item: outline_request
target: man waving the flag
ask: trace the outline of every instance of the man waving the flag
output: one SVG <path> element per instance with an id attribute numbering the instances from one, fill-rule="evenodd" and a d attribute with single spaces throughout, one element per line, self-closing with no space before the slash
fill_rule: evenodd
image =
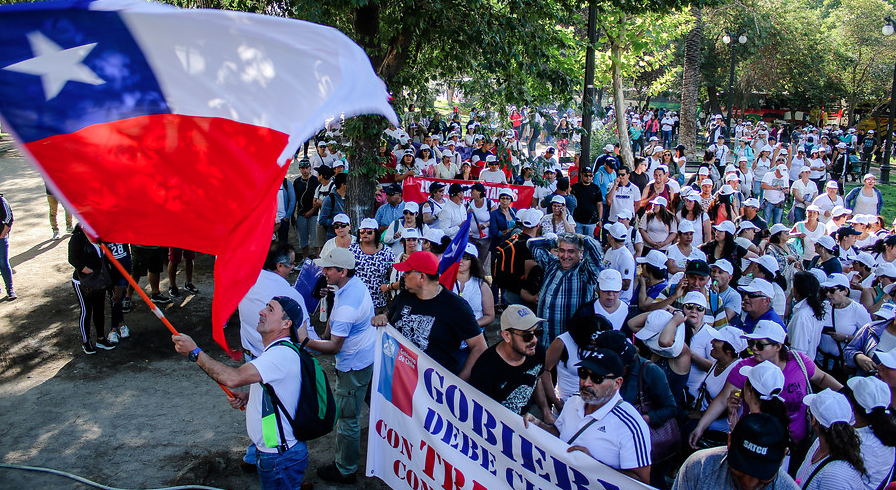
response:
<path id="1" fill-rule="evenodd" d="M 296 20 L 221 10 L 181 9 L 157 3 L 122 0 L 72 0 L 25 3 L 0 7 L 0 117 L 60 201 L 78 217 L 86 234 L 105 241 L 182 248 L 216 255 L 215 292 L 212 316 L 214 339 L 226 348 L 222 326 L 258 276 L 268 248 L 275 220 L 276 194 L 288 169 L 283 163 L 330 118 L 370 113 L 382 114 L 398 125 L 384 85 L 376 75 L 364 51 L 336 29 Z"/>

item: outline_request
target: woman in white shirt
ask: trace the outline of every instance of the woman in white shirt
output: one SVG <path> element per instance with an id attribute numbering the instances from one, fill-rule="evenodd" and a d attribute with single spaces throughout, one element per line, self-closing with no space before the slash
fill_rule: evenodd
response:
<path id="1" fill-rule="evenodd" d="M 565 197 L 556 194 L 551 200 L 551 213 L 544 216 L 541 222 L 541 231 L 542 235 L 549 233 L 554 233 L 559 235 L 565 232 L 571 233 L 575 233 L 575 223 L 568 211 L 565 204 Z"/>
<path id="2" fill-rule="evenodd" d="M 712 236 L 711 231 L 712 224 L 708 214 L 699 202 L 701 196 L 693 192 L 687 195 L 684 199 L 684 206 L 676 215 L 680 226 L 685 221 L 691 222 L 694 230 L 694 237 L 693 242 L 696 246 L 700 246 Z"/>
<path id="3" fill-rule="evenodd" d="M 843 206 L 844 202 L 842 196 L 838 195 L 838 185 L 836 181 L 830 180 L 825 186 L 825 193 L 816 197 L 812 203 L 821 209 L 820 221 L 825 224 L 831 219 L 833 209 L 838 206 Z"/>
<path id="4" fill-rule="evenodd" d="M 426 176 L 430 176 L 434 175 L 434 166 L 438 163 L 433 155 L 431 147 L 424 143 L 420 148 L 416 155 L 415 162 L 415 167 L 419 175 Z"/>
<path id="5" fill-rule="evenodd" d="M 793 307 L 793 313 L 787 327 L 787 334 L 793 349 L 803 353 L 810 359 L 815 359 L 827 311 L 819 296 L 820 285 L 817 278 L 811 272 L 801 271 L 793 275 L 791 295 L 795 303 Z"/>
<path id="6" fill-rule="evenodd" d="M 867 472 L 864 490 L 877 490 L 892 475 L 896 453 L 896 422 L 887 410 L 890 400 L 890 388 L 879 378 L 871 377 L 855 377 L 846 382 L 850 389 L 846 394 L 852 406 L 855 421 L 853 427 L 860 439 L 862 456 Z"/>
<path id="7" fill-rule="evenodd" d="M 791 186 L 791 194 L 794 199 L 793 207 L 794 219 L 795 222 L 805 220 L 806 209 L 814 200 L 818 195 L 818 189 L 816 184 L 809 179 L 810 171 L 809 167 L 806 166 L 799 168 L 798 177 Z"/>
<path id="8" fill-rule="evenodd" d="M 809 263 L 815 256 L 815 244 L 816 240 L 825 234 L 825 227 L 819 220 L 819 216 L 821 212 L 821 208 L 813 204 L 807 207 L 807 219 L 799 222 L 795 224 L 790 233 L 792 237 L 797 238 L 802 245 L 802 257 L 804 267 L 808 267 Z"/>
<path id="9" fill-rule="evenodd" d="M 355 235 L 351 234 L 351 228 L 349 216 L 343 213 L 338 213 L 333 219 L 333 225 L 336 236 L 328 240 L 323 246 L 320 253 L 321 258 L 325 256 L 331 251 L 336 248 L 347 248 L 356 241 Z"/>
<path id="10" fill-rule="evenodd" d="M 825 305 L 826 309 L 823 334 L 819 346 L 823 360 L 822 369 L 836 373 L 835 367 L 842 368 L 842 353 L 846 345 L 853 340 L 857 331 L 866 324 L 871 322 L 871 317 L 869 313 L 860 303 L 852 301 L 849 296 L 849 282 L 845 275 L 837 273 L 830 275 L 828 280 L 822 284 L 822 289 L 828 301 Z"/>
<path id="11" fill-rule="evenodd" d="M 754 173 L 752 172 L 752 168 L 748 160 L 744 157 L 739 157 L 737 164 L 742 176 L 742 183 L 741 190 L 745 197 L 750 197 L 753 193 L 753 189 L 755 177 Z"/>
<path id="12" fill-rule="evenodd" d="M 747 343 L 743 337 L 744 332 L 737 327 L 727 326 L 719 329 L 703 327 L 713 337 L 710 357 L 716 361 L 708 371 L 697 389 L 697 398 L 695 404 L 695 411 L 688 418 L 699 419 L 710 403 L 723 389 L 730 373 L 739 363 L 740 353 L 747 349 Z M 726 414 L 709 425 L 708 429 L 723 432 L 728 432 L 729 426 Z"/>
<path id="13" fill-rule="evenodd" d="M 677 237 L 677 223 L 673 214 L 667 209 L 668 203 L 666 199 L 662 196 L 658 196 L 649 201 L 652 207 L 644 216 L 639 227 L 643 231 L 642 236 L 644 243 L 652 249 L 667 250 Z"/>
<path id="14" fill-rule="evenodd" d="M 419 206 L 416 202 L 410 201 L 406 201 L 402 218 L 392 222 L 382 234 L 382 239 L 383 243 L 390 245 L 395 256 L 399 256 L 404 250 L 404 246 L 401 242 L 402 235 L 404 230 L 410 228 L 416 228 L 421 237 L 429 230 L 429 226 L 424 223 L 419 211 Z"/>
<path id="15" fill-rule="evenodd" d="M 771 146 L 767 145 L 761 147 L 759 154 L 753 163 L 752 167 L 754 176 L 753 191 L 754 196 L 760 196 L 760 185 L 763 178 L 771 168 L 772 164 L 770 157 L 772 150 Z"/>

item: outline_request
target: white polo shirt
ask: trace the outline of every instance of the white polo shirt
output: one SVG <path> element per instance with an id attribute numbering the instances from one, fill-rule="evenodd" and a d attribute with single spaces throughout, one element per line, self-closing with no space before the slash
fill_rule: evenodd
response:
<path id="1" fill-rule="evenodd" d="M 277 345 L 278 339 L 266 347 L 260 356 L 250 361 L 260 374 L 263 383 L 270 384 L 289 413 L 290 417 L 294 418 L 301 387 L 301 374 L 300 357 L 292 348 L 286 345 Z M 246 426 L 249 437 L 261 452 L 270 453 L 277 453 L 277 447 L 267 447 L 264 442 L 262 423 L 262 417 L 268 414 L 264 412 L 263 403 L 264 389 L 260 383 L 251 383 L 249 397 L 246 407 Z M 281 421 L 287 446 L 291 447 L 298 443 L 293 434 L 291 425 L 281 413 Z M 279 444 L 281 443 L 278 431 L 276 435 Z"/>
<path id="2" fill-rule="evenodd" d="M 593 419 L 595 421 L 571 443 L 585 447 L 595 459 L 615 469 L 632 469 L 650 465 L 651 440 L 648 426 L 642 417 L 630 403 L 623 401 L 618 391 L 607 403 L 591 414 L 585 415 L 584 410 L 585 404 L 579 395 L 571 396 L 566 402 L 554 425 L 560 430 L 559 438 L 568 443 L 576 433 Z"/>
<path id="3" fill-rule="evenodd" d="M 375 328 L 371 324 L 371 320 L 374 315 L 374 309 L 371 296 L 368 289 L 358 276 L 353 276 L 346 284 L 334 293 L 334 304 L 330 317 L 330 330 L 331 334 L 345 339 L 339 352 L 335 355 L 336 369 L 342 372 L 348 372 L 354 370 L 361 370 L 373 364 L 375 352 L 376 336 Z"/>
<path id="4" fill-rule="evenodd" d="M 603 261 L 606 267 L 618 271 L 621 276 L 623 281 L 628 280 L 630 281 L 629 287 L 621 291 L 619 296 L 620 300 L 628 304 L 631 303 L 635 281 L 636 264 L 632 253 L 623 245 L 616 249 L 610 248 L 604 254 Z"/>

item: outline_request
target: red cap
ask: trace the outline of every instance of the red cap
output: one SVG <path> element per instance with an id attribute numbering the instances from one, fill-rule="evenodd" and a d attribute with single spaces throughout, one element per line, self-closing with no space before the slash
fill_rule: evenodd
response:
<path id="1" fill-rule="evenodd" d="M 439 261 L 436 255 L 428 251 L 415 251 L 405 261 L 394 264 L 394 269 L 403 272 L 416 271 L 433 275 L 438 274 Z"/>

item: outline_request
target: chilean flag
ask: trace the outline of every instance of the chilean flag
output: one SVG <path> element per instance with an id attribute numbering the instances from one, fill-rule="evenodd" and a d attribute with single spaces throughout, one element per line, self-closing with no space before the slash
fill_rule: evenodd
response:
<path id="1" fill-rule="evenodd" d="M 123 0 L 65 0 L 0 6 L 0 113 L 5 131 L 11 131 L 56 195 L 77 215 L 87 233 L 107 241 L 182 248 L 217 255 L 212 323 L 215 340 L 226 349 L 222 326 L 258 276 L 270 242 L 276 213 L 276 193 L 287 172 L 286 162 L 300 145 L 334 117 L 379 113 L 398 125 L 385 85 L 376 75 L 365 52 L 337 29 L 295 20 L 230 11 L 181 9 L 161 4 Z"/>
<path id="2" fill-rule="evenodd" d="M 472 217 L 472 213 L 468 212 L 466 221 L 459 228 L 459 230 L 448 246 L 439 263 L 439 283 L 444 287 L 448 289 L 453 289 L 457 278 L 459 264 L 465 252 L 466 246 L 469 241 L 469 237 Z"/>

